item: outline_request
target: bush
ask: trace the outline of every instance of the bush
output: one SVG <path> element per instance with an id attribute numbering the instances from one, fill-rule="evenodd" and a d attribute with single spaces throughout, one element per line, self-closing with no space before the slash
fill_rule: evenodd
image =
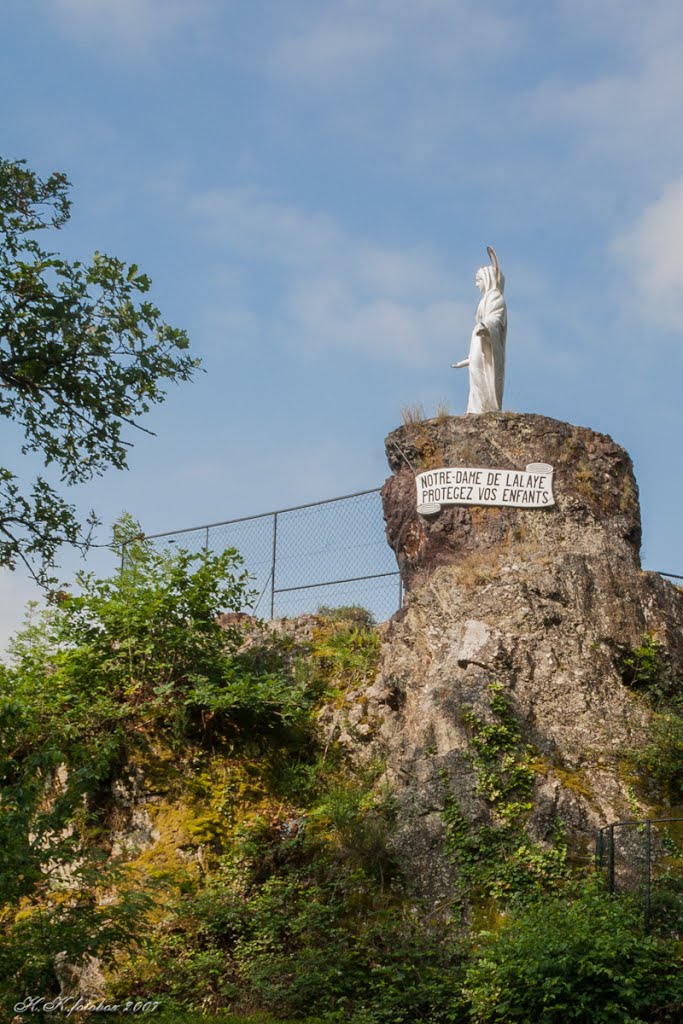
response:
<path id="1" fill-rule="evenodd" d="M 261 1010 L 279 1016 L 335 1024 L 449 1024 L 463 1019 L 458 994 L 461 984 L 461 953 L 446 929 L 423 924 L 419 909 L 403 890 L 385 843 L 393 821 L 392 802 L 372 789 L 376 773 L 357 773 L 333 759 L 335 766 L 327 777 L 321 768 L 321 791 L 292 819 L 292 809 L 278 823 L 250 816 L 234 831 L 231 844 L 213 871 L 167 903 L 166 913 L 116 981 L 118 992 L 153 992 L 156 999 L 194 1011 L 202 1007 L 212 1012 Z"/>
<path id="2" fill-rule="evenodd" d="M 261 666 L 251 654 L 238 651 L 244 637 L 236 625 L 221 626 L 217 620 L 220 612 L 240 610 L 249 599 L 248 580 L 237 552 L 190 554 L 182 550 L 159 552 L 144 543 L 129 545 L 123 571 L 110 579 L 99 580 L 88 574 L 77 577 L 80 594 L 60 594 L 58 603 L 30 625 L 11 644 L 12 665 L 0 679 L 0 721 L 4 721 L 6 742 L 17 742 L 18 732 L 11 719 L 20 711 L 22 750 L 54 742 L 67 757 L 77 739 L 88 745 L 89 762 L 106 735 L 121 741 L 148 727 L 172 736 L 261 735 L 306 719 L 312 703 L 303 685 L 294 684 L 280 663 Z"/>
<path id="3" fill-rule="evenodd" d="M 324 618 L 322 624 L 312 631 L 310 654 L 326 686 L 343 691 L 361 686 L 370 684 L 376 673 L 379 660 L 381 643 L 377 632 L 366 624 L 359 625 L 346 619 Z"/>
<path id="4" fill-rule="evenodd" d="M 314 881 L 305 870 L 287 878 L 272 878 L 256 891 L 248 902 L 248 927 L 234 950 L 243 977 L 259 1003 L 274 1011 L 297 1017 L 315 1016 L 326 1022 L 350 1021 L 365 1024 L 438 1024 L 462 1020 L 460 954 L 458 947 L 437 929 L 425 928 L 396 894 L 381 894 L 361 872 L 341 870 Z"/>
<path id="5" fill-rule="evenodd" d="M 629 757 L 630 764 L 638 774 L 638 785 L 650 798 L 664 797 L 670 806 L 675 807 L 683 803 L 683 715 L 672 712 L 653 715 L 649 738 L 643 746 L 633 751 Z"/>
<path id="6" fill-rule="evenodd" d="M 664 798 L 670 806 L 676 806 L 683 802 L 683 684 L 672 675 L 669 657 L 653 632 L 647 632 L 643 637 L 640 644 L 621 658 L 621 670 L 624 683 L 642 696 L 653 711 L 650 736 L 643 746 L 630 752 L 626 760 L 639 776 L 638 784 L 645 796 L 655 800 Z"/>
<path id="7" fill-rule="evenodd" d="M 675 945 L 642 934 L 640 910 L 623 898 L 610 897 L 592 888 L 574 900 L 554 899 L 511 911 L 498 934 L 486 936 L 468 971 L 465 988 L 470 1001 L 473 1024 L 650 1024 L 680 1021 L 683 1008 L 683 982 Z"/>
<path id="8" fill-rule="evenodd" d="M 463 908 L 478 904 L 480 908 L 524 895 L 532 898 L 542 891 L 556 891 L 567 876 L 567 848 L 560 819 L 556 820 L 552 841 L 542 843 L 532 840 L 525 827 L 533 806 L 533 793 L 536 777 L 533 748 L 524 741 L 521 726 L 506 695 L 498 682 L 489 684 L 489 712 L 484 720 L 469 705 L 462 708 L 462 717 L 470 732 L 470 762 L 475 774 L 477 794 L 488 807 L 488 820 L 483 823 L 471 823 L 463 814 L 456 795 L 451 791 L 448 773 L 442 772 L 441 776 L 445 791 L 445 803 L 442 818 L 446 827 L 445 848 L 458 871 L 456 893 Z"/>
<path id="9" fill-rule="evenodd" d="M 348 624 L 352 624 L 360 628 L 370 629 L 376 624 L 373 614 L 362 606 L 356 605 L 339 606 L 335 607 L 323 605 L 318 608 L 317 615 L 335 622 L 344 622 Z"/>
<path id="10" fill-rule="evenodd" d="M 111 784 L 135 754 L 161 742 L 178 758 L 190 755 L 192 746 L 258 752 L 300 744 L 310 729 L 312 707 L 318 697 L 269 658 L 265 667 L 239 649 L 243 638 L 235 625 L 223 629 L 216 619 L 222 611 L 239 611 L 249 599 L 248 580 L 236 552 L 189 554 L 185 551 L 159 552 L 143 542 L 128 544 L 124 569 L 107 581 L 79 575 L 80 594 L 60 593 L 50 610 L 32 619 L 11 646 L 11 665 L 0 668 L 0 978 L 0 998 L 56 985 L 51 963 L 56 952 L 66 950 L 73 961 L 83 956 L 113 954 L 118 944 L 127 942 L 155 893 L 137 893 L 134 880 L 121 876 L 108 854 L 106 813 L 111 801 Z"/>
<path id="11" fill-rule="evenodd" d="M 668 677 L 666 653 L 658 641 L 654 632 L 648 632 L 643 635 L 640 644 L 625 653 L 621 659 L 620 666 L 623 681 L 627 686 L 647 696 L 654 703 L 666 697 L 671 689 L 671 683 Z"/>

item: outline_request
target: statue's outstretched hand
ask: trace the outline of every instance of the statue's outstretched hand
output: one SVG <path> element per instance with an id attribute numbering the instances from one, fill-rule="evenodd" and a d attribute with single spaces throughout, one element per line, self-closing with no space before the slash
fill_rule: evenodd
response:
<path id="1" fill-rule="evenodd" d="M 469 364 L 469 358 L 466 358 L 454 364 L 451 364 L 452 368 L 458 368 L 467 367 Z"/>

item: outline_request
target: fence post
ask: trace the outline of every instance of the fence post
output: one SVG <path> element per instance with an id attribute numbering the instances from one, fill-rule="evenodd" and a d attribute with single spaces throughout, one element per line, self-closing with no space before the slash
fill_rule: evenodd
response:
<path id="1" fill-rule="evenodd" d="M 608 890 L 610 894 L 613 894 L 615 890 L 615 862 L 614 839 L 614 825 L 610 825 L 609 829 L 608 872 Z"/>
<path id="2" fill-rule="evenodd" d="M 650 928 L 651 902 L 651 827 L 652 823 L 649 818 L 646 822 L 645 854 L 646 862 L 646 888 L 645 897 L 644 926 L 645 932 L 648 933 Z"/>
<path id="3" fill-rule="evenodd" d="M 275 607 L 275 581 L 276 561 L 277 539 L 277 532 L 278 514 L 276 511 L 273 515 L 273 540 L 272 551 L 271 574 L 271 610 L 270 615 L 271 621 L 275 617 L 274 613 Z"/>
<path id="4" fill-rule="evenodd" d="M 603 866 L 603 847 L 604 843 L 603 836 L 603 830 L 599 829 L 596 836 L 596 851 L 595 856 L 597 869 L 601 870 Z"/>

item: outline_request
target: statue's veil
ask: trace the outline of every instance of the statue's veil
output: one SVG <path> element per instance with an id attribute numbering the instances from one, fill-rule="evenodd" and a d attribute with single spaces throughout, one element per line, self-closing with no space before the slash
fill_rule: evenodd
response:
<path id="1" fill-rule="evenodd" d="M 496 287 L 499 289 L 501 293 L 504 291 L 505 279 L 501 271 L 496 253 L 492 246 L 487 246 L 487 252 L 491 261 Z M 483 268 L 488 270 L 490 268 Z"/>

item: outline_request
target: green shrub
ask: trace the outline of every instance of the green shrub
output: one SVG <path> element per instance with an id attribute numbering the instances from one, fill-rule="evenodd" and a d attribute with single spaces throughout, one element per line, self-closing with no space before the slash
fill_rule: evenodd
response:
<path id="1" fill-rule="evenodd" d="M 673 676 L 665 650 L 659 643 L 654 632 L 645 633 L 640 644 L 621 659 L 621 670 L 624 683 L 642 696 L 653 711 L 650 734 L 644 745 L 630 752 L 626 759 L 627 763 L 638 774 L 638 786 L 645 796 L 653 800 L 664 799 L 671 807 L 683 803 L 683 684 Z"/>
<path id="2" fill-rule="evenodd" d="M 324 1023 L 395 1024 L 421 1021 L 442 1024 L 463 1019 L 457 995 L 461 981 L 461 952 L 444 928 L 424 926 L 416 903 L 405 894 L 386 846 L 394 822 L 392 800 L 373 789 L 378 769 L 355 772 L 336 755 L 329 770 L 320 765 L 319 790 L 295 818 L 274 824 L 252 817 L 234 832 L 232 844 L 211 873 L 167 903 L 166 913 L 116 980 L 119 992 L 154 994 L 161 1002 L 196 1011 L 201 993 L 201 1006 L 215 1013 L 227 1008 L 248 1014 L 255 1009 L 301 1020 L 311 1018 Z"/>
<path id="3" fill-rule="evenodd" d="M 658 640 L 655 632 L 651 631 L 644 634 L 641 643 L 621 657 L 619 665 L 624 684 L 644 697 L 656 711 L 683 711 L 683 682 L 673 674 L 670 658 L 665 649 Z"/>
<path id="4" fill-rule="evenodd" d="M 335 607 L 323 605 L 318 608 L 317 615 L 335 622 L 343 622 L 348 624 L 352 624 L 359 628 L 370 629 L 375 626 L 375 620 L 373 615 L 370 611 L 359 605 L 348 605 Z"/>
<path id="5" fill-rule="evenodd" d="M 463 904 L 482 903 L 488 900 L 503 901 L 515 895 L 531 895 L 557 887 L 567 876 L 567 849 L 560 823 L 556 824 L 553 841 L 543 844 L 533 841 L 525 829 L 525 823 L 533 807 L 533 792 L 536 776 L 533 747 L 524 742 L 520 725 L 499 683 L 489 685 L 490 713 L 485 720 L 468 707 L 463 708 L 463 720 L 470 731 L 470 761 L 476 778 L 476 791 L 488 807 L 489 821 L 482 824 L 469 822 L 463 814 L 456 796 L 450 790 L 447 774 L 441 776 L 446 790 L 443 818 L 446 829 L 446 850 L 458 870 L 460 899 Z"/>
<path id="6" fill-rule="evenodd" d="M 360 872 L 341 871 L 315 881 L 301 873 L 293 877 L 273 879 L 262 885 L 248 902 L 249 929 L 234 949 L 242 974 L 262 1006 L 293 1016 L 313 1015 L 327 1021 L 360 1021 L 372 1024 L 408 1024 L 414 1022 L 442 1022 L 462 1020 L 458 997 L 460 985 L 459 950 L 436 930 L 421 927 L 399 898 L 382 896 Z"/>
<path id="7" fill-rule="evenodd" d="M 370 684 L 376 672 L 380 653 L 380 639 L 375 630 L 364 625 L 360 626 L 344 620 L 329 619 L 313 630 L 310 648 L 310 653 L 327 687 L 343 690 Z"/>
<path id="8" fill-rule="evenodd" d="M 683 715 L 672 712 L 655 714 L 652 720 L 649 737 L 643 746 L 632 751 L 628 759 L 633 769 L 637 772 L 639 788 L 647 795 L 655 799 L 663 797 L 671 807 L 683 804 Z"/>
<path id="9" fill-rule="evenodd" d="M 235 1014 L 228 1012 L 210 1013 L 199 1010 L 192 1010 L 173 1008 L 167 1009 L 161 1008 L 147 1015 L 137 1014 L 131 1019 L 151 1021 L 155 1024 L 300 1024 L 302 1023 L 284 1019 L 279 1015 L 275 1017 L 268 1013 L 259 1013 Z M 125 1018 L 114 1016 L 114 1021 L 119 1021 Z"/>
<path id="10" fill-rule="evenodd" d="M 471 1006 L 472 1024 L 640 1024 L 678 1022 L 683 1011 L 683 978 L 674 944 L 642 935 L 641 910 L 622 897 L 614 899 L 596 890 L 587 890 L 574 900 L 556 898 L 511 910 L 498 934 L 485 936 L 467 972 L 465 987 Z"/>
<path id="11" fill-rule="evenodd" d="M 71 958 L 114 953 L 118 945 L 128 941 L 154 892 L 136 893 L 134 881 L 120 876 L 106 849 L 106 811 L 111 802 L 111 783 L 134 755 L 161 741 L 180 758 L 190 756 L 193 746 L 259 752 L 310 746 L 311 712 L 318 696 L 270 658 L 266 666 L 239 650 L 243 637 L 235 625 L 224 628 L 216 621 L 220 612 L 240 610 L 248 599 L 248 581 L 236 552 L 189 554 L 183 551 L 159 552 L 143 542 L 129 544 L 123 570 L 107 581 L 81 574 L 78 595 L 60 593 L 54 606 L 38 617 L 35 613 L 11 647 L 11 664 L 0 669 L 0 783 L 3 787 L 0 820 L 0 998 L 57 983 L 51 966 L 54 953 L 65 949 Z M 116 892 L 116 899 L 99 902 L 98 893 Z"/>

